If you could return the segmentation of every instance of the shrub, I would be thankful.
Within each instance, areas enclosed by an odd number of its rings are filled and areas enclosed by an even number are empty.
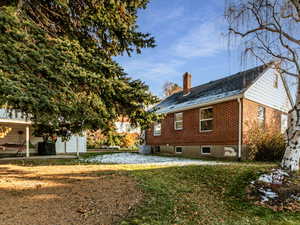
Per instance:
[[[123,137],[121,142],[121,147],[130,148],[132,148],[136,146],[139,140],[139,135],[136,133],[123,133]]]
[[[248,157],[250,160],[265,161],[277,161],[281,160],[285,151],[286,145],[284,135],[274,127],[262,128],[257,125],[252,125],[250,129],[248,130],[246,143],[249,147]]]
[[[91,149],[94,148],[100,148],[103,146],[120,146],[122,142],[123,136],[124,135],[119,134],[116,132],[110,132],[107,134],[105,134],[99,130],[97,131],[91,131],[87,132],[87,148]]]
[[[91,149],[100,148],[103,146],[119,146],[123,148],[135,148],[139,140],[139,135],[136,133],[123,133],[111,132],[107,134],[105,134],[99,130],[97,131],[89,131],[87,134],[87,145],[88,149]]]

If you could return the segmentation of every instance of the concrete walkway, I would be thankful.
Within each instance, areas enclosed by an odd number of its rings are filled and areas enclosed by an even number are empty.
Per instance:
[[[27,160],[44,159],[75,159],[78,157],[74,155],[46,155],[44,156],[30,156],[29,158],[20,156],[18,157],[10,157],[0,158],[0,162],[8,161],[23,160]]]

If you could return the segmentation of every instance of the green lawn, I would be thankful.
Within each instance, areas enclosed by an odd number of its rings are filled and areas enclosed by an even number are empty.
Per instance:
[[[278,212],[274,212],[269,209],[256,206],[246,200],[245,195],[245,187],[261,173],[277,165],[274,164],[256,163],[237,163],[230,165],[204,166],[170,167],[137,165],[101,165],[101,170],[106,169],[114,173],[124,174],[132,177],[137,180],[139,187],[144,193],[144,201],[136,208],[132,210],[129,216],[119,223],[122,225],[166,225],[181,224],[192,225],[196,224],[215,225],[300,225],[300,213]],[[72,164],[83,164],[75,160],[48,160],[46,161],[28,161],[24,162],[24,166]],[[94,156],[92,154],[86,156]]]
[[[143,205],[139,206],[132,214],[129,218],[125,219],[121,224],[155,224],[159,225],[182,224],[233,225],[257,225],[261,224],[284,225],[300,225],[300,213],[274,212],[270,210],[250,204],[245,198],[245,186],[262,172],[270,167],[270,165],[262,164],[247,166],[247,164],[240,164],[229,166],[195,166],[183,167],[163,168],[130,172],[139,181],[140,187],[144,190],[146,198]]]

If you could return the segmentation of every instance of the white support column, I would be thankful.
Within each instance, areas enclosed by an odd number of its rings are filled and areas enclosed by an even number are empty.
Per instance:
[[[27,124],[26,129],[26,157],[28,158],[30,156],[29,149],[29,140],[30,136],[29,127]]]
[[[67,141],[65,139],[64,144],[64,152],[66,155],[67,151]]]
[[[76,145],[77,157],[79,157],[79,135],[76,135]]]

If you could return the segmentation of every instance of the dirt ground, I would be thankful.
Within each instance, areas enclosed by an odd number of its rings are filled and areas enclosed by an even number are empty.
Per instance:
[[[120,174],[109,172],[92,165],[60,166],[47,166],[25,167],[13,165],[0,165],[0,225],[71,225],[88,224],[107,225],[112,224],[128,214],[130,209],[142,200],[142,193],[136,188],[136,184],[130,177]]]

